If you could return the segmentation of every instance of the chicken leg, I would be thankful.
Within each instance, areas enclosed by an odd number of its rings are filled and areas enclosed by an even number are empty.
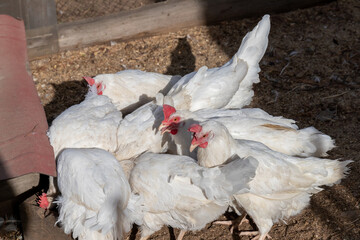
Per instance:
[[[181,230],[176,240],[182,240],[186,232],[186,230]]]
[[[141,237],[140,240],[146,240],[151,236],[149,235],[150,236]]]
[[[48,203],[48,207],[47,208],[48,210],[52,209],[57,205],[53,203],[54,199],[59,195],[59,191],[57,189],[57,182],[56,177],[50,176],[49,177],[49,185],[48,190],[46,194]]]
[[[255,235],[255,237],[250,240],[265,240],[266,238],[271,239],[273,238],[267,233],[265,234],[260,234],[260,232],[258,231],[243,231],[238,235],[243,236],[251,236]]]
[[[239,218],[241,219],[238,225],[237,225],[238,227],[244,223],[249,222],[248,218],[247,220],[246,218],[247,214],[244,214],[238,218],[234,220],[218,221],[213,222],[213,224],[219,224],[224,225],[231,226],[230,231],[232,234],[234,231],[235,225]]]

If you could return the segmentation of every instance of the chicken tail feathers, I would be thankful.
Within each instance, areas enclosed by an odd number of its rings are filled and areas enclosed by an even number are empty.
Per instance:
[[[315,161],[313,157],[310,157],[298,162],[298,166],[302,169],[303,174],[302,175],[301,181],[295,181],[291,183],[295,186],[302,187],[308,187],[310,183],[314,188],[324,185],[330,186],[340,183],[341,179],[345,178],[349,171],[348,163],[349,164],[354,161],[350,160],[342,161],[337,160],[323,159],[318,159],[317,157]]]
[[[124,216],[124,211],[127,206],[128,202],[131,192],[130,187],[126,179],[121,178],[116,182],[111,183],[114,184],[104,188],[106,194],[106,198],[104,202],[96,215],[86,219],[84,225],[90,229],[94,231],[100,232],[104,235],[110,233],[116,239],[122,239],[123,235],[129,230],[126,227],[124,230],[124,224],[121,222],[124,221],[123,214]]]
[[[328,175],[323,181],[325,182],[322,184],[329,186],[333,186],[331,185],[336,184],[340,183],[341,180],[346,177],[349,172],[350,168],[347,165],[354,161],[350,160],[343,161],[333,160],[329,160],[325,163],[325,167],[328,171]]]
[[[278,146],[282,149],[280,151],[288,155],[292,155],[296,156],[307,157],[313,156],[318,157],[324,157],[328,155],[327,152],[335,147],[334,143],[335,141],[329,136],[321,132],[313,127],[309,127],[295,131],[280,131],[282,135],[281,140],[281,145],[279,142]],[[278,149],[273,148],[277,151]]]
[[[55,224],[60,223],[66,234],[70,234],[72,231],[72,238],[82,240],[84,239],[89,240],[103,240],[116,239],[116,234],[115,236],[111,231],[106,234],[99,233],[101,232],[94,231],[84,226],[84,220],[90,215],[86,208],[82,205],[80,205],[73,201],[65,197],[59,196],[56,202],[59,208],[59,215],[58,220]]]
[[[314,153],[312,155],[314,156],[325,157],[329,154],[326,153],[335,147],[335,140],[331,138],[331,137],[327,135],[322,133],[316,129],[312,127],[309,127],[304,129],[300,130],[300,132],[304,132],[305,134],[310,135],[310,137],[309,142],[314,145],[315,149],[316,149]]]
[[[261,60],[267,48],[268,42],[268,37],[270,29],[270,15],[264,15],[262,19],[252,31],[246,34],[242,41],[241,45],[238,51],[235,55],[236,58],[245,60],[249,66],[258,66],[259,61]]]
[[[229,64],[238,59],[244,60],[248,66],[248,70],[246,75],[240,83],[238,90],[230,101],[224,108],[240,108],[247,105],[251,102],[254,93],[252,89],[253,84],[260,82],[258,74],[260,71],[259,63],[266,51],[268,44],[268,37],[270,29],[270,15],[264,15],[262,19],[252,31],[248,33],[243,39],[240,47],[238,51],[233,58],[229,63]]]
[[[124,217],[124,209],[120,208],[121,203],[119,203],[118,198],[108,198],[98,213],[91,211],[84,206],[73,201],[65,197],[59,196],[56,202],[59,208],[59,216],[56,224],[60,223],[66,234],[70,234],[72,232],[73,239],[101,240],[118,239],[122,239],[123,235],[130,230],[130,225]]]
[[[116,239],[118,232],[116,229],[117,222],[118,216],[117,205],[118,203],[117,198],[113,197],[108,197],[96,215],[89,218],[85,220],[84,226],[94,231],[98,231],[105,235],[110,232],[115,238],[113,239]]]
[[[57,168],[59,188],[62,194],[57,202],[59,206],[59,220],[63,225],[65,233],[73,232],[73,237],[81,239],[121,239],[125,232],[120,221],[122,213],[126,207],[131,193],[130,186],[121,166],[113,155],[105,150],[93,148],[83,149],[79,148],[75,149],[66,149],[62,151],[58,158],[58,164]]]

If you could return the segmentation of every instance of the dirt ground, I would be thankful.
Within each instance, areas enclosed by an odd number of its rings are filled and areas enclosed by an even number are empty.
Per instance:
[[[360,117],[360,2],[353,0],[341,0],[322,6],[279,14],[271,14],[271,29],[268,49],[261,63],[260,83],[255,86],[255,96],[251,107],[259,107],[273,115],[295,119],[300,127],[312,126],[335,138],[337,147],[329,153],[331,159],[352,159],[351,171],[348,177],[339,184],[328,188],[312,197],[311,205],[300,214],[289,219],[284,223],[275,224],[270,233],[273,238],[281,240],[290,239],[297,240],[324,239],[335,240],[340,239],[353,240],[360,239],[360,168],[359,145],[360,133],[359,127]],[[92,76],[102,73],[112,73],[126,69],[136,69],[169,74],[185,74],[205,65],[212,67],[222,66],[235,53],[240,45],[242,37],[256,25],[260,17],[255,18],[226,22],[216,25],[187,28],[180,31],[147,38],[124,42],[113,42],[77,50],[64,52],[30,62],[32,73],[39,95],[44,106],[49,123],[66,108],[81,101],[87,89],[81,76]],[[226,226],[210,226],[200,231],[187,233],[184,239],[250,239],[232,234]],[[169,229],[165,228],[153,235],[151,239],[170,239]],[[253,226],[244,224],[241,229],[253,229]]]
[[[55,0],[56,5],[57,17],[57,22],[60,23],[69,22],[79,20],[86,18],[90,18],[103,16],[129,10],[135,9],[150,4],[160,2],[166,0],[77,0],[73,1],[63,0]]]

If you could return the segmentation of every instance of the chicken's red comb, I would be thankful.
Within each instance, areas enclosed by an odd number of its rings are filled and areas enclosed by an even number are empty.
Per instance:
[[[202,126],[198,124],[192,124],[188,129],[188,131],[196,133],[198,133],[202,131]]]
[[[42,193],[42,195],[38,197],[40,199],[37,202],[41,208],[46,209],[48,209],[46,208],[50,205],[49,204],[46,193]]]
[[[172,114],[176,112],[176,109],[172,106],[165,104],[163,105],[164,119],[165,120],[167,120],[170,116]]]
[[[94,85],[95,84],[95,80],[93,78],[84,76],[83,79],[85,79],[90,86]]]

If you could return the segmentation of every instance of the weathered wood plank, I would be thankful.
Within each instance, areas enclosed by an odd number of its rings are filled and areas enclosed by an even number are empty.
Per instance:
[[[28,51],[28,56],[32,58],[58,52],[59,48],[58,44],[57,25],[56,6],[54,0],[23,0],[21,5],[22,17],[24,21],[26,30],[27,45]]]
[[[56,10],[54,0],[13,0],[15,1],[6,0],[0,4],[0,13],[5,9],[13,13],[13,16],[21,14],[21,18],[25,20],[27,31],[28,55],[30,59],[40,56],[57,52],[59,50],[70,49],[117,39],[126,40],[145,36],[149,36],[171,31],[175,31],[185,27],[215,23],[220,21],[259,16],[268,13],[272,13],[288,11],[300,8],[308,7],[333,1],[333,0],[228,0],[170,0],[148,5],[138,9],[121,12],[112,15],[56,25]]]
[[[132,10],[109,16],[83,20],[75,22],[61,24],[58,26],[59,44],[60,49],[69,49],[116,39],[126,39],[154,35],[165,32],[171,31],[175,31],[184,27],[213,23],[220,21],[255,16],[259,16],[268,13],[287,11],[311,6],[323,3],[330,2],[331,0],[254,0],[178,0],[176,1],[169,1],[148,5],[138,9]]]
[[[40,175],[37,173],[31,173],[18,177],[0,181],[0,216],[5,216],[6,214],[10,215],[13,214],[15,204],[19,201],[19,196],[24,193],[35,187],[39,185]]]
[[[1,0],[0,3],[0,14],[6,14],[19,19],[21,18],[21,0]]]
[[[28,174],[18,177],[0,181],[0,202],[11,199],[21,194],[34,187],[35,187],[39,184],[39,180],[40,178],[38,173],[30,173],[32,174]]]

